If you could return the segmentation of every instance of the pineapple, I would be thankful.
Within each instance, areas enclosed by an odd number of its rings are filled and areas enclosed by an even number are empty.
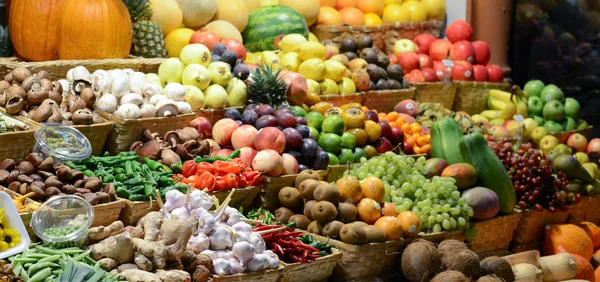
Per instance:
[[[132,43],[132,55],[148,58],[157,58],[166,57],[167,55],[163,33],[159,25],[155,22],[151,20],[152,14],[149,0],[123,0],[129,11],[132,21],[133,36]]]
[[[13,56],[13,48],[11,40],[9,34],[8,27],[4,28],[0,26],[0,57],[9,57]]]
[[[283,107],[289,107],[289,103],[287,101],[287,85],[285,81],[279,77],[280,71],[279,69],[274,69],[267,64],[261,64],[256,70],[251,73],[250,80],[251,82],[248,87],[248,95],[250,103],[261,104],[268,104],[274,107],[275,109]]]

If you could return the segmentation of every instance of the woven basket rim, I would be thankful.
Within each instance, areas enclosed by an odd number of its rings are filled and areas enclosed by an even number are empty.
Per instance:
[[[345,97],[362,96],[363,96],[367,93],[365,92],[357,92],[355,93],[343,95],[341,94],[322,94],[318,96],[320,96],[330,98]]]
[[[363,26],[351,25],[330,26],[322,25],[318,25],[313,28],[330,32],[362,31],[365,32],[374,31],[378,31],[387,30],[395,28],[409,28],[424,27],[428,27],[443,26],[443,20],[429,20],[425,21],[416,23],[411,22],[407,23],[396,22],[394,23],[384,23],[378,26],[369,26],[361,25]]]
[[[237,107],[228,107],[221,109],[206,108],[200,109],[194,111],[195,113],[200,112],[224,112],[230,109],[242,109],[245,107],[243,106],[239,106]]]
[[[164,120],[193,117],[195,116],[195,112],[178,115],[169,117],[153,117],[147,118],[127,119],[123,119],[112,114],[103,111],[99,111],[100,115],[106,119],[120,125],[126,125],[130,123],[142,123],[159,122]]]
[[[370,90],[365,93],[365,95],[377,95],[388,94],[403,93],[407,93],[414,92],[418,89],[412,85],[410,85],[409,88],[397,89],[374,90]]]
[[[93,59],[65,60],[36,61],[27,61],[19,57],[1,58],[0,63],[5,64],[11,64],[17,67],[32,67],[41,66],[64,65],[83,65],[106,64],[118,64],[122,63],[133,64],[156,64],[162,62],[168,58],[146,58],[131,56],[131,55],[126,58]]]
[[[215,277],[217,276],[211,275],[212,282],[213,281],[220,281],[224,280],[237,279],[249,276],[269,276],[275,274],[279,275],[279,272],[283,271],[284,267],[280,264],[278,268],[274,269],[269,269],[261,271],[255,272],[242,273],[220,277]]]
[[[305,265],[309,265],[314,262],[320,262],[326,260],[337,260],[339,261],[342,257],[343,256],[342,252],[338,249],[334,247],[331,248],[332,253],[325,256],[320,257],[310,262],[306,263],[297,262],[295,263],[287,263],[282,261],[280,262],[284,267],[285,268],[292,266]],[[283,270],[286,271],[286,269]]]

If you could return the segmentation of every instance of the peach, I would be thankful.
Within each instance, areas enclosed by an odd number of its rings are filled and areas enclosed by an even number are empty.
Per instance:
[[[252,166],[252,162],[255,157],[257,153],[257,151],[252,148],[248,147],[245,147],[240,149],[240,153],[239,158],[241,159],[250,167]]]
[[[230,155],[233,151],[234,150],[228,149],[221,149],[217,151],[211,156],[218,157],[226,157]]]
[[[227,146],[231,145],[231,138],[234,131],[239,127],[238,123],[234,120],[229,118],[224,118],[215,123],[213,127],[212,134],[214,140],[221,146]]]
[[[285,148],[286,143],[284,134],[278,129],[274,127],[267,127],[260,130],[257,134],[254,140],[255,147],[257,151],[261,151],[266,149],[270,149],[274,150],[279,153],[282,153]]]
[[[258,131],[254,126],[248,125],[243,125],[234,131],[231,137],[231,142],[234,149],[239,149],[247,147],[255,149],[254,140]]]
[[[283,163],[283,159],[277,151],[270,149],[266,149],[257,153],[252,162],[252,168],[257,171],[273,177],[281,175],[283,171],[284,167]]]
[[[295,157],[289,154],[285,153],[283,155],[282,153],[283,164],[283,168],[282,175],[295,174],[299,173],[298,172],[298,163]]]

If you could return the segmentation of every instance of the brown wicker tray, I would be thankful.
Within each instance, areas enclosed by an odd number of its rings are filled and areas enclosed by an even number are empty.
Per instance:
[[[567,220],[567,223],[572,223],[576,224],[584,221],[588,221],[596,224],[600,224],[600,212],[597,210],[600,206],[600,195],[593,196],[583,196],[580,202],[572,206],[571,207],[571,212]]]
[[[273,211],[280,207],[278,196],[279,190],[284,187],[291,186],[293,187],[297,176],[297,174],[293,175],[286,175],[277,177],[273,177],[263,176],[263,182],[261,186],[260,196],[259,201],[260,206],[268,210]],[[327,179],[328,170],[319,170],[318,172],[322,179]]]
[[[558,139],[558,144],[565,144],[568,138],[573,134],[577,133],[581,134],[587,138],[589,141],[592,132],[593,130],[593,126],[589,125],[587,128],[579,130],[567,131],[555,133],[551,133],[550,135],[552,135]]]
[[[458,85],[452,108],[453,111],[463,111],[471,115],[480,113],[488,108],[489,89],[510,90],[511,84],[507,82],[496,83],[490,82],[458,81],[453,83]]]
[[[160,117],[137,119],[122,119],[111,114],[100,111],[100,116],[114,123],[114,128],[108,135],[105,146],[105,151],[107,151],[111,154],[116,154],[125,151],[129,151],[130,146],[136,141],[140,140],[145,129],[156,132],[162,135],[171,130],[179,129],[187,126],[190,121],[194,119],[195,115],[194,113],[187,114],[170,117]]]
[[[109,203],[101,204],[93,206],[94,210],[94,220],[92,223],[91,227],[102,226],[107,226],[118,220],[120,216],[122,210],[125,206],[125,200],[121,199],[117,199],[117,200]]]
[[[158,211],[160,208],[157,202],[155,200],[150,207],[150,202],[146,201],[139,201],[133,202],[126,199],[122,199],[125,204],[121,211],[118,219],[122,221],[127,226],[131,225],[135,226],[140,218],[153,211]]]
[[[437,244],[445,240],[452,239],[454,239],[463,242],[466,240],[464,230],[457,230],[455,231],[449,231],[451,232],[446,231],[435,233],[428,233],[422,234],[417,236],[417,238],[423,239]]]
[[[289,264],[282,262],[281,263],[284,268],[278,281],[281,282],[316,282],[327,281],[332,274],[335,267],[342,257],[342,253],[338,250],[332,247],[332,254],[319,258],[309,263],[297,263]]]
[[[92,155],[97,156],[101,155],[108,136],[114,127],[114,123],[107,120],[105,122],[97,124],[87,125],[76,125],[72,126],[79,131],[89,139],[92,149]]]
[[[328,102],[334,106],[337,107],[350,103],[357,103],[362,104],[365,97],[365,92],[361,92],[359,93],[344,95],[320,95],[321,101],[326,102]]]
[[[202,109],[195,111],[195,117],[204,117],[208,119],[213,125],[219,120],[224,118],[224,115],[227,110],[232,109],[236,109],[240,111],[242,111],[243,107],[231,107],[233,108],[215,109]]]
[[[473,226],[477,232],[475,236],[470,240],[469,245],[470,249],[479,254],[487,253],[496,251],[507,250],[513,237],[513,233],[517,226],[522,215],[521,211],[516,208],[514,213],[493,218],[489,220],[473,222]]]
[[[34,134],[36,129],[38,128],[38,124],[21,116],[10,116],[10,117],[22,122],[29,126],[29,130],[14,132],[0,133],[0,160],[11,159],[18,163],[30,153],[31,153],[35,145],[35,138]],[[5,113],[5,109],[0,107],[0,112]]]
[[[379,112],[387,113],[393,111],[395,106],[400,102],[407,99],[414,99],[416,91],[416,87],[411,87],[407,89],[390,90],[368,91],[365,95],[363,105],[370,109],[373,109]]]
[[[545,237],[545,227],[549,224],[562,224],[566,222],[571,211],[570,209],[566,211],[558,211],[553,213],[548,210],[544,210],[541,212],[529,210],[525,210],[514,232],[511,245],[522,245],[540,241]]]
[[[236,189],[236,191],[234,192],[228,205],[232,207],[237,208],[241,206],[245,211],[251,205],[261,190],[261,186],[248,186],[250,187]],[[208,194],[216,197],[219,201],[219,203],[223,203],[223,202],[227,197],[230,194],[231,190],[223,190],[225,191],[220,191]]]
[[[244,273],[233,275],[226,276],[222,277],[214,276],[211,279],[212,282],[234,282],[238,281],[251,282],[277,282],[281,271],[283,271],[283,267],[280,266],[278,269],[273,269],[264,271],[248,273]]]
[[[346,165],[335,165],[331,166],[328,166],[327,175],[327,179],[326,177],[327,182],[334,182],[340,179],[350,166]]]
[[[312,32],[318,37],[320,41],[329,40],[339,44],[346,38],[350,37],[356,39],[360,38],[363,35],[370,35],[373,39],[373,45],[385,53],[390,54],[394,54],[394,45],[397,40],[405,38],[412,39],[419,34],[426,33],[430,34],[437,38],[440,34],[444,22],[440,20],[433,20],[416,23],[387,23],[377,26],[348,26],[344,25],[340,26],[316,26],[312,28]]]
[[[442,104],[446,109],[452,109],[455,98],[456,92],[457,92],[458,84],[454,83],[435,82],[433,83],[423,83],[415,84],[416,88],[416,91],[414,100],[417,102],[423,103],[425,102],[438,103]]]

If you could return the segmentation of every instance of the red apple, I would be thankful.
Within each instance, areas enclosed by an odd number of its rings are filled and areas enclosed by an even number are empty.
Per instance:
[[[471,41],[473,34],[473,30],[471,26],[466,22],[462,20],[456,20],[447,27],[446,32],[446,36],[450,42],[454,43],[462,40]]]
[[[453,44],[450,50],[450,59],[456,61],[468,61],[469,63],[473,63],[475,52],[475,50],[470,42],[466,41],[462,40],[464,41],[459,41]]]
[[[438,81],[438,78],[435,71],[431,68],[427,67],[423,68],[421,70],[425,78],[426,82],[434,82]]]
[[[443,67],[443,63],[440,61],[433,61],[433,68],[435,69],[439,67]]]
[[[419,56],[414,52],[405,52],[398,56],[398,63],[402,68],[405,73],[409,73],[411,71],[419,68],[420,63]]]
[[[579,133],[575,133],[575,134],[570,135],[568,139],[567,140],[566,145],[573,148],[578,152],[584,152],[587,150],[588,144],[586,137]]]
[[[426,54],[418,54],[419,58],[420,66],[419,68],[423,68],[427,67],[432,68],[433,66],[433,62],[430,57]]]
[[[378,122],[379,127],[380,125],[381,131],[381,137],[385,137],[389,139],[391,136],[391,127],[387,121],[383,120],[382,120]]]
[[[449,80],[449,76],[448,74],[449,72],[448,67],[444,66],[441,62],[437,61],[434,61],[434,71],[437,77],[438,82],[439,81],[443,81],[448,78]]]
[[[435,37],[429,34],[418,34],[413,40],[415,44],[417,47],[416,53],[421,54],[428,54],[431,45],[436,39]]]
[[[451,70],[451,73],[452,81],[460,80],[465,81],[471,81],[474,79],[473,76],[473,67],[469,62],[465,61],[455,61],[453,66]]]
[[[408,155],[412,155],[414,153],[413,149],[413,145],[405,140],[404,139],[402,146],[402,150],[404,154]]]
[[[501,68],[497,65],[487,65],[488,74],[488,78],[490,82],[502,82],[503,78],[503,72]]]
[[[408,75],[408,82],[411,83],[422,83],[426,81],[424,76],[422,72],[420,70],[416,69],[413,69]]]
[[[478,64],[483,65],[487,65],[489,61],[490,57],[490,49],[486,41],[475,41],[471,43],[475,51],[475,63]]]
[[[393,146],[396,146],[404,141],[404,135],[403,131],[399,128],[397,127],[393,127],[391,132],[392,132],[390,140]]]
[[[473,66],[474,72],[474,80],[478,82],[483,82],[488,81],[488,71],[486,67],[482,65],[475,65]]]
[[[432,43],[429,50],[429,55],[432,60],[437,61],[441,61],[448,58],[449,57],[449,53],[452,46],[452,44],[450,41],[443,39],[438,39],[433,42]]]
[[[595,152],[600,154],[600,138],[594,138],[589,141],[587,149],[587,153]]]

